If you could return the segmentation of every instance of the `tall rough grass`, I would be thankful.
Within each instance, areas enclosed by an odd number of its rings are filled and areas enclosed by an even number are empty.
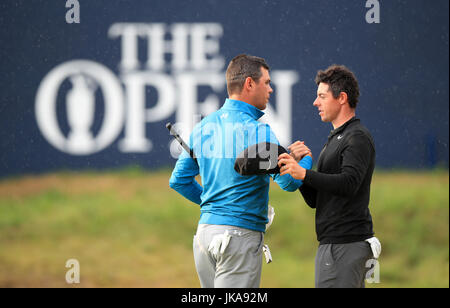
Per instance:
[[[182,198],[168,187],[169,170],[149,173],[135,168],[118,172],[97,173],[93,172],[78,173],[66,172],[47,175],[23,177],[0,181],[0,287],[199,287],[192,255],[192,242],[199,216],[199,207]],[[383,250],[380,260],[380,283],[365,285],[369,287],[449,287],[449,171],[416,172],[402,171],[389,172],[376,170],[373,181],[370,206],[376,235],[382,242]],[[263,266],[262,287],[314,287],[314,259],[317,246],[314,223],[314,211],[305,204],[299,192],[290,193],[282,191],[276,184],[271,184],[270,203],[276,210],[275,221],[264,239],[271,249],[274,262]],[[66,261],[73,258],[79,260],[81,284],[73,285],[66,284]]]

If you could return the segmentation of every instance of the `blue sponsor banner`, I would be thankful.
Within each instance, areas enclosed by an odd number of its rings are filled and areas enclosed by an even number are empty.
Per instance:
[[[318,70],[333,64],[344,64],[354,72],[359,81],[361,94],[356,114],[374,135],[378,167],[430,168],[439,165],[448,167],[449,115],[449,49],[448,45],[449,5],[448,0],[393,0],[241,1],[190,0],[118,1],[108,0],[5,1],[0,4],[1,74],[0,122],[1,128],[0,177],[65,169],[108,169],[137,164],[150,169],[174,164],[178,149],[164,125],[168,122],[175,123],[183,136],[187,137],[193,126],[203,117],[221,107],[226,97],[225,71],[228,63],[234,56],[243,53],[264,57],[271,67],[273,93],[263,121],[271,125],[281,143],[286,146],[297,140],[303,140],[317,157],[332,127],[329,123],[322,123],[314,104],[317,89],[314,78]]]

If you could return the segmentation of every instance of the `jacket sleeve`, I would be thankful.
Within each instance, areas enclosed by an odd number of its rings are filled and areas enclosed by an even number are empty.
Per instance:
[[[368,170],[374,154],[374,148],[368,137],[361,131],[349,136],[341,154],[342,160],[340,173],[336,174],[330,174],[322,173],[310,170],[306,170],[306,175],[304,182],[309,186],[318,190],[342,196],[349,197],[353,196],[358,190]]]
[[[317,190],[310,186],[304,183],[303,185],[299,187],[299,191],[300,191],[304,199],[308,206],[312,208],[316,208]]]
[[[203,189],[194,178],[199,174],[199,168],[196,162],[188,155],[186,151],[183,151],[178,160],[172,173],[171,177],[169,181],[169,186],[183,196],[189,200],[197,204],[201,205],[201,196]]]

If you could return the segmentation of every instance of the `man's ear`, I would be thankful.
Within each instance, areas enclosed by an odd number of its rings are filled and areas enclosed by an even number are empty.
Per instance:
[[[340,92],[339,97],[338,99],[340,104],[342,105],[346,103],[347,101],[348,103],[348,96],[346,92]]]
[[[249,90],[254,87],[254,82],[252,78],[251,77],[247,77],[244,83],[244,89],[245,87],[248,91]]]

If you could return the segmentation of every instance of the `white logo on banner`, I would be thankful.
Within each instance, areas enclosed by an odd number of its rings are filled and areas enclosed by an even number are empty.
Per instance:
[[[187,138],[195,125],[201,118],[217,110],[225,98],[221,96],[226,87],[224,67],[226,59],[219,53],[220,49],[219,39],[224,35],[222,25],[215,23],[180,23],[169,25],[161,23],[115,23],[110,28],[108,34],[111,39],[121,39],[121,60],[119,64],[119,77],[103,65],[89,60],[75,60],[66,62],[56,67],[45,76],[39,87],[36,98],[36,116],[38,125],[43,135],[55,148],[73,155],[88,155],[99,152],[114,142],[124,128],[124,137],[118,144],[120,151],[130,153],[143,153],[152,151],[152,140],[146,134],[147,123],[162,122],[175,114],[177,126],[183,138]],[[291,70],[287,71],[273,70],[271,74],[279,114],[270,106],[265,110],[266,114],[261,120],[271,125],[281,144],[288,145],[291,140],[291,123],[292,87],[298,80],[298,74]],[[72,87],[64,96],[65,100],[69,133],[64,134],[58,124],[57,111],[57,99],[61,86],[64,81],[69,81]],[[95,136],[92,131],[95,117],[96,95],[101,90],[105,106],[101,128]],[[199,87],[206,87],[213,91],[202,101],[199,101]],[[146,41],[146,61],[142,63],[142,55],[138,55],[138,49]],[[147,95],[152,90],[157,101],[148,103]]]
[[[115,140],[123,127],[124,111],[124,101],[121,83],[109,69],[95,62],[82,60],[74,60],[60,65],[53,69],[43,80],[38,90],[36,100],[36,116],[38,125],[42,133],[51,144],[61,151],[76,155],[84,155],[97,152],[105,148]],[[67,138],[63,135],[58,125],[56,110],[56,99],[61,83],[69,77],[73,87],[66,95],[68,122],[71,129]],[[94,138],[90,130],[93,123],[95,99],[94,92],[97,84],[104,95],[105,110],[103,124],[98,135]]]

